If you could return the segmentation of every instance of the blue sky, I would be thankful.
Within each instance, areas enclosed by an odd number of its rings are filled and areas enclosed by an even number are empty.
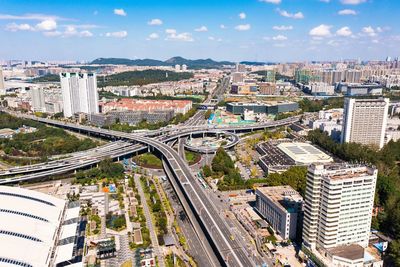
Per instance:
[[[87,0],[39,0],[0,0],[0,59],[75,60],[90,60],[100,57],[152,58],[164,60],[177,55],[189,58],[212,58],[218,60],[232,60],[279,61],[283,62],[308,60],[371,59],[383,59],[387,56],[400,56],[400,25],[397,14],[400,14],[400,1],[396,0],[205,0],[127,0],[123,1]]]

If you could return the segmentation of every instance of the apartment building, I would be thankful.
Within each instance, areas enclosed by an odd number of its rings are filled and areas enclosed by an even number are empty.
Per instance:
[[[384,98],[374,99],[357,99],[347,98],[345,100],[344,115],[343,130],[341,138],[341,142],[354,142],[369,145],[375,145],[382,149],[384,142],[385,130],[387,122],[388,113],[389,99]]]

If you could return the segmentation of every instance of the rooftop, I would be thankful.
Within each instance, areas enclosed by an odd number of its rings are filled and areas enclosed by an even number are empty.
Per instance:
[[[0,249],[0,258],[16,260],[19,262],[33,266],[49,266],[52,253],[55,249],[55,244],[54,240],[59,228],[66,202],[63,200],[38,192],[15,187],[0,186],[0,212],[1,216],[0,225],[0,244],[8,244]]]
[[[361,246],[357,244],[351,244],[349,245],[345,245],[336,247],[328,250],[328,251],[331,255],[347,259],[354,260],[364,259],[364,251],[365,249]]]
[[[286,185],[286,186],[261,187],[258,188],[256,193],[260,194],[269,199],[273,202],[279,204],[282,210],[284,210],[290,213],[292,213],[297,212],[293,208],[293,204],[300,202],[304,201],[303,200],[302,196],[290,186]]]
[[[277,145],[278,148],[298,164],[309,164],[317,162],[322,163],[327,163],[333,161],[332,157],[323,152],[312,145],[307,143],[297,142],[288,142]]]
[[[342,163],[337,163],[335,164],[328,164],[314,165],[314,168],[318,168],[318,169],[322,170],[322,176],[334,180],[341,180],[359,178],[363,178],[376,175],[376,169],[365,165],[361,165]]]

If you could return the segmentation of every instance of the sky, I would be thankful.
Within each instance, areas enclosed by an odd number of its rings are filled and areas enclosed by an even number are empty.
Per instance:
[[[211,58],[216,60],[278,62],[292,62],[296,61],[356,59],[367,60],[383,60],[388,56],[395,57],[400,56],[400,0],[394,0],[145,0],[9,0],[0,0],[0,59],[43,60],[92,60],[99,57],[148,58],[165,60],[174,56],[180,56],[192,59]]]

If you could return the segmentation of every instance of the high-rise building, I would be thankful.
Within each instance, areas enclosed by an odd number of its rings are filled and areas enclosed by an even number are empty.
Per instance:
[[[246,72],[246,65],[238,63],[236,65],[236,72]]]
[[[5,86],[4,81],[4,77],[2,67],[0,67],[0,95],[2,95],[6,94]]]
[[[345,73],[345,78],[346,82],[351,83],[360,83],[361,77],[362,72],[358,70],[347,70]]]
[[[72,117],[76,113],[81,112],[89,114],[98,113],[99,110],[98,105],[97,80],[95,73],[60,73],[61,87],[62,91],[62,95],[64,110],[64,117]]]
[[[179,72],[181,70],[181,66],[178,64],[176,64],[175,67],[175,71]]]
[[[341,138],[341,142],[354,142],[369,145],[375,145],[382,149],[384,143],[384,138],[387,121],[388,113],[389,99],[385,98],[373,99],[363,99],[345,98],[343,130]]]
[[[339,246],[351,244],[357,244],[365,248],[368,244],[374,199],[377,174],[377,170],[371,167],[359,165],[349,165],[345,163],[333,163],[324,165],[318,164],[313,164],[308,167],[304,209],[303,234],[303,241],[305,245],[313,250],[328,250]]]
[[[44,112],[46,111],[45,104],[44,92],[43,88],[32,88],[31,90],[32,108],[34,112],[38,111],[40,112]]]

